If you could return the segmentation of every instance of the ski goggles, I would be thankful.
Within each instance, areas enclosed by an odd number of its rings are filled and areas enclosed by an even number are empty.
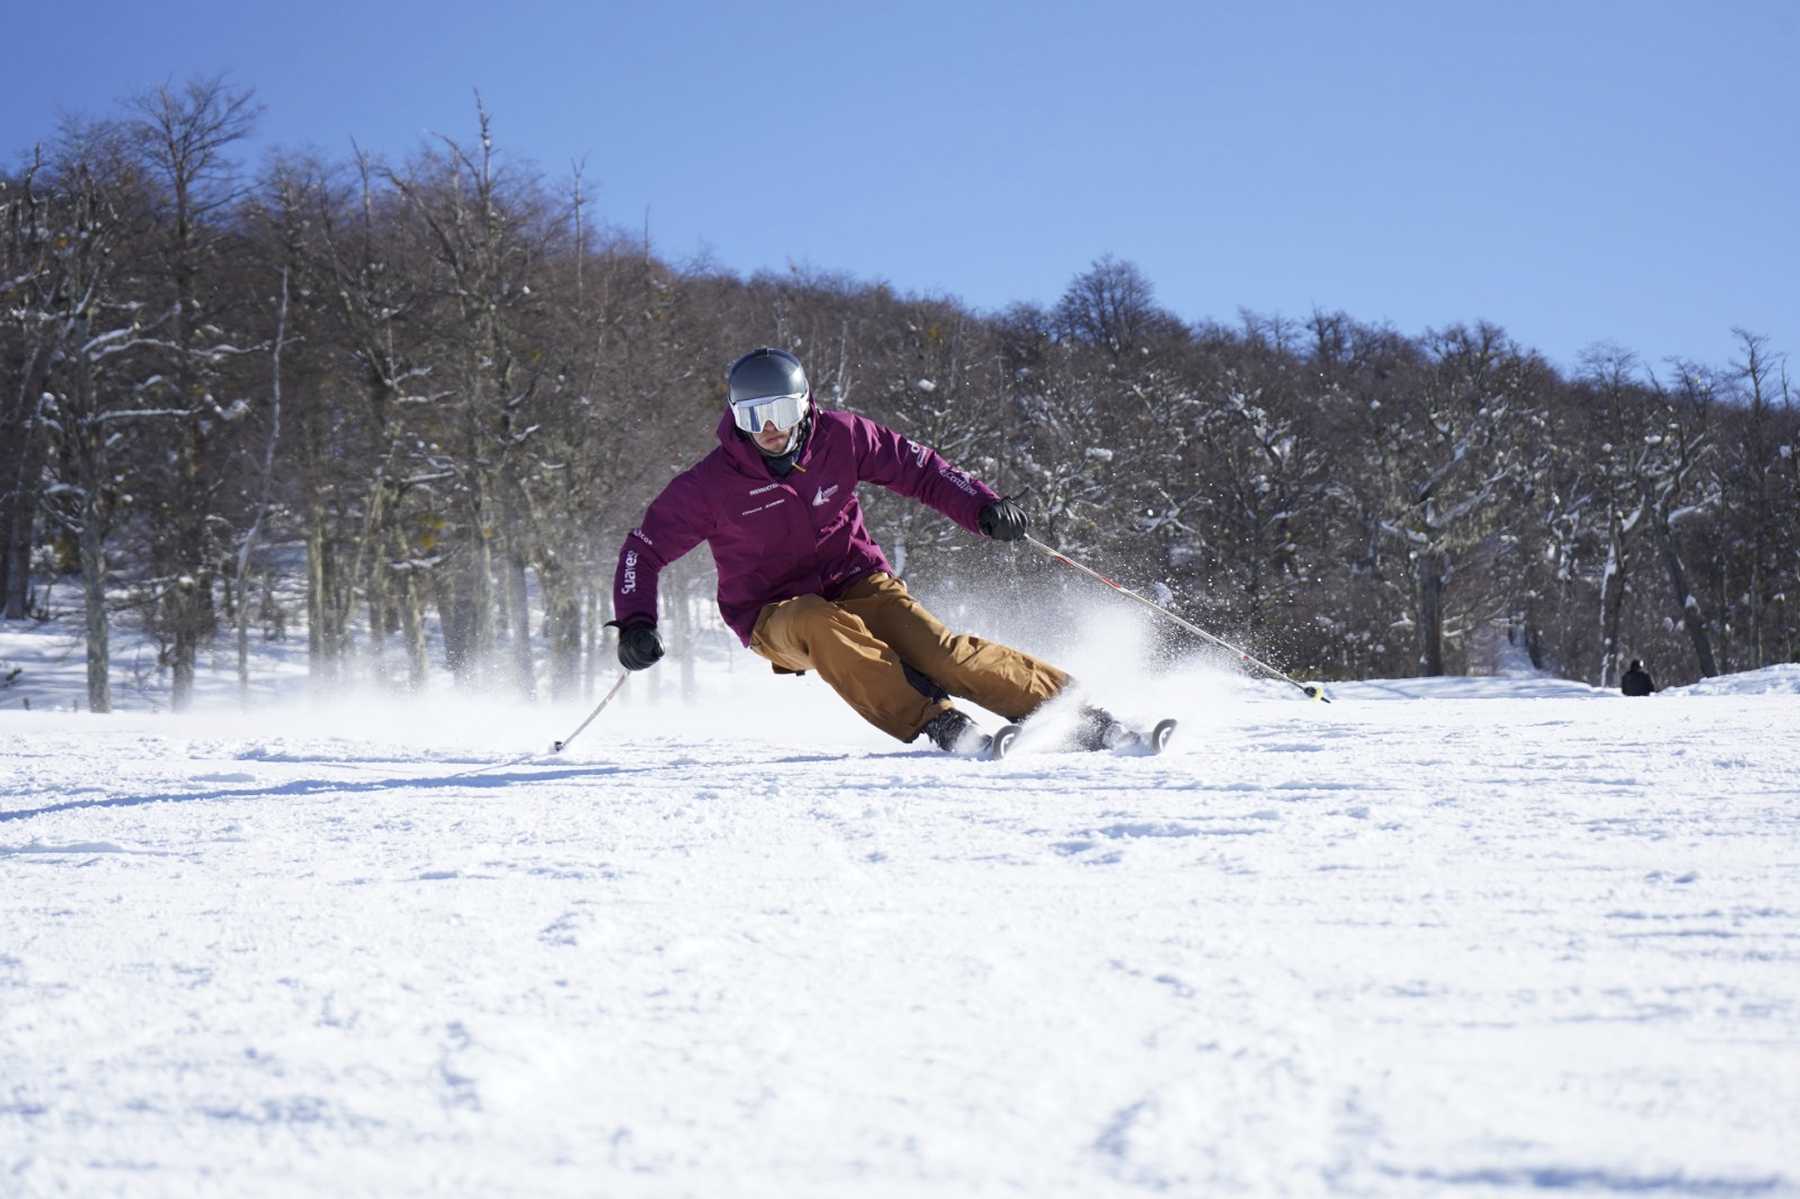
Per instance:
[[[730,405],[737,428],[752,435],[759,432],[771,422],[777,430],[785,432],[796,426],[805,415],[807,408],[807,393],[798,393],[765,397],[735,402]]]

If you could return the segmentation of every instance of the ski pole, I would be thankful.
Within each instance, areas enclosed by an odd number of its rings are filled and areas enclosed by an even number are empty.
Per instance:
[[[621,672],[621,676],[600,703],[576,729],[564,739],[553,742],[548,753],[557,754],[592,722],[621,689],[629,676],[629,672]],[[534,752],[529,752],[504,761],[492,763],[452,774],[450,778],[463,778],[497,769],[501,769],[524,764],[544,755]]]
[[[1022,539],[1048,556],[1110,587],[1121,594],[1149,608],[1188,631],[1207,641],[1235,654],[1243,661],[1260,669],[1266,673],[1299,689],[1310,698],[1327,703],[1331,702],[1322,685],[1317,683],[1303,684],[1283,672],[1252,656],[1245,651],[1205,630],[1102,574],[1072,559],[1027,533]]]
[[[629,677],[630,672],[622,671],[619,678],[598,705],[578,727],[564,739],[553,742],[550,753],[559,753],[583,731],[600,713],[622,688]]]

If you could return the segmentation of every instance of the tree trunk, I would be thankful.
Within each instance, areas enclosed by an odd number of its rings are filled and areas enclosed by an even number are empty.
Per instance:
[[[496,646],[493,550],[489,527],[492,517],[487,478],[478,466],[471,473],[472,485],[469,506],[468,552],[464,576],[458,589],[459,609],[458,619],[466,623],[463,669],[457,681],[464,686],[480,685],[489,679]],[[467,446],[470,462],[480,462],[480,439],[471,433]]]
[[[1762,546],[1761,528],[1759,524],[1758,534],[1753,541],[1748,593],[1751,608],[1750,613],[1751,662],[1753,668],[1760,668],[1769,664],[1765,646]]]
[[[21,476],[25,421],[24,412],[9,415],[0,425],[0,615],[6,615],[12,590],[13,566],[13,523],[16,506],[23,497],[17,484]]]
[[[466,686],[471,681],[468,676],[472,654],[472,623],[467,616],[467,605],[463,598],[466,565],[453,564],[447,569],[433,571],[433,596],[438,608],[447,665],[459,686]]]
[[[173,632],[171,653],[172,679],[171,707],[174,712],[185,712],[192,704],[195,681],[198,643],[198,580],[193,574],[181,573],[166,595],[169,622]],[[185,555],[180,555],[177,564],[187,561]]]
[[[401,609],[402,630],[406,651],[408,693],[417,694],[423,690],[428,676],[428,664],[423,591],[416,570],[407,570],[402,582]]]
[[[1625,585],[1625,553],[1615,514],[1607,548],[1607,558],[1601,583],[1601,652],[1597,684],[1602,688],[1613,688],[1618,682],[1621,649],[1619,643]]]
[[[407,564],[401,576],[400,612],[406,649],[409,691],[417,695],[425,685],[428,670],[427,649],[425,631],[425,587],[420,577],[420,569],[412,564],[404,533],[396,523],[392,529],[394,558]]]
[[[247,709],[250,705],[250,679],[248,661],[248,638],[249,608],[247,603],[240,602],[237,609],[235,625],[236,641],[236,662],[239,686],[240,707]]]
[[[536,699],[537,691],[531,634],[531,609],[527,574],[531,547],[530,525],[531,517],[530,500],[516,478],[504,467],[499,475],[497,502],[503,539],[504,565],[503,584],[509,642],[508,646],[512,683],[516,693],[527,699]]]
[[[102,714],[111,712],[109,622],[106,605],[107,571],[105,552],[105,520],[99,509],[98,488],[89,491],[83,503],[82,524],[79,539],[84,594],[87,684],[89,711]]]
[[[3,614],[6,619],[24,620],[29,614],[31,552],[35,535],[39,485],[44,455],[44,443],[33,422],[28,420],[6,518],[5,563],[0,568],[0,576],[4,577]]]
[[[540,562],[537,569],[545,605],[545,635],[549,650],[550,697],[555,701],[568,700],[576,695],[581,672],[582,598],[560,561]]]
[[[192,415],[187,423],[179,457],[173,551],[177,585],[168,593],[174,602],[168,611],[173,634],[172,654],[173,678],[171,706],[178,713],[192,706],[198,651],[203,640],[213,631],[214,621],[207,513],[209,508],[210,438],[207,419]],[[181,394],[192,402],[194,393],[191,379],[181,382]]]
[[[307,387],[302,392],[301,448],[305,537],[307,549],[306,604],[309,673],[315,678],[331,681],[333,665],[326,652],[325,625],[327,607],[325,558],[327,550],[324,471],[326,456],[323,404],[315,388]]]
[[[479,523],[473,533],[474,540],[467,577],[467,587],[464,596],[470,631],[471,655],[470,669],[477,681],[484,682],[491,678],[496,647],[496,606],[491,541]]]
[[[329,680],[329,664],[326,660],[326,531],[322,514],[309,499],[306,508],[306,666],[313,677]]]
[[[450,664],[459,686],[469,688],[477,687],[486,679],[494,650],[492,583],[490,547],[481,525],[479,505],[476,518],[467,534],[466,554],[459,568],[439,573],[452,581],[440,589],[440,609],[445,619],[446,646],[450,653]],[[443,603],[446,593],[450,602],[447,611]]]
[[[492,617],[495,655],[507,654],[508,660],[508,670],[512,669],[510,657],[513,640],[512,604],[513,596],[510,545],[491,547],[490,552],[497,556],[493,560],[499,567],[498,577],[494,579],[491,593],[493,608]]]
[[[526,573],[527,567],[520,536],[516,531],[510,534],[506,560],[506,579],[507,605],[510,611],[511,643],[509,648],[515,690],[526,699],[536,699],[535,672],[531,645],[529,596]]]
[[[602,618],[599,589],[590,578],[584,588],[586,616],[585,631],[585,660],[583,670],[583,698],[589,701],[593,701],[600,664],[600,649],[603,642],[602,633]]]
[[[1693,646],[1701,677],[1712,677],[1718,673],[1706,624],[1697,597],[1690,595],[1674,532],[1665,516],[1660,516],[1656,522],[1662,553],[1676,603],[1681,610],[1683,622]]]
[[[1421,552],[1418,562],[1420,669],[1423,676],[1441,676],[1444,672],[1443,639],[1443,598],[1447,565],[1443,554]]]
[[[378,684],[383,685],[388,681],[385,666],[385,646],[390,604],[391,579],[387,564],[387,556],[378,542],[371,546],[367,579],[368,640],[366,648],[367,659],[375,673]],[[371,535],[380,538],[380,530],[371,530]]]
[[[345,593],[348,589],[344,579],[345,572],[338,539],[333,536],[329,513],[321,512],[319,567],[319,637],[321,672],[328,682],[335,683],[347,677],[348,671],[346,638],[344,632]]]
[[[0,469],[4,469],[7,503],[0,516],[0,610],[5,619],[23,619],[28,615],[30,591],[30,559],[39,501],[39,484],[46,447],[37,418],[51,360],[51,347],[42,344],[22,358],[16,420],[5,431],[5,442],[17,453],[0,460]]]
[[[1736,590],[1729,556],[1715,553],[1714,588],[1713,610],[1726,614],[1712,648],[1715,661],[1722,663],[1727,672],[1732,671],[1735,659],[1734,626],[1729,617],[1732,605],[1732,597]],[[1682,601],[1678,596],[1677,603],[1682,605]]]

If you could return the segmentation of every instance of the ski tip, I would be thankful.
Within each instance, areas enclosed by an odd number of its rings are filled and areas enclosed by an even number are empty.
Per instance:
[[[996,731],[992,736],[985,756],[990,760],[1002,760],[1007,756],[1021,730],[1018,725],[1008,724]]]
[[[1178,721],[1172,718],[1159,721],[1152,729],[1148,738],[1149,748],[1153,754],[1159,754],[1164,751],[1178,725]]]

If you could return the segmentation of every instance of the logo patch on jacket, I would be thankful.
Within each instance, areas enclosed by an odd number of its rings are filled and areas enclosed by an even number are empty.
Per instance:
[[[966,494],[973,495],[977,493],[970,476],[966,470],[947,464],[939,469],[939,475]]]
[[[839,485],[834,485],[819,488],[812,503],[816,507],[823,506],[831,500],[839,490]]]

